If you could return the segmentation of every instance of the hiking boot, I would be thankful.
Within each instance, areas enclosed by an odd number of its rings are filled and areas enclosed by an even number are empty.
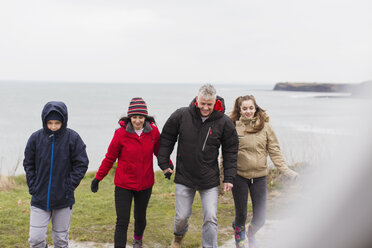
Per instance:
[[[133,239],[133,248],[142,248],[142,240]]]
[[[235,244],[236,248],[245,248],[244,241],[245,243],[245,226],[237,226],[233,221],[232,226],[234,230],[234,232]]]
[[[182,240],[184,237],[185,236],[180,236],[174,235],[174,237],[172,241],[171,248],[181,248]]]

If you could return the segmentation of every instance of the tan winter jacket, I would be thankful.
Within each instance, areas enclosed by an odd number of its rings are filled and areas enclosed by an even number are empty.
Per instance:
[[[268,154],[275,166],[286,176],[291,177],[295,177],[297,173],[288,168],[281,153],[278,141],[272,127],[269,123],[269,119],[267,116],[265,123],[264,128],[258,132],[254,130],[254,126],[259,124],[259,118],[253,118],[249,119],[243,116],[241,118],[236,123],[236,128],[239,140],[239,145],[237,167],[237,174],[248,179],[260,177],[268,175],[267,156]]]

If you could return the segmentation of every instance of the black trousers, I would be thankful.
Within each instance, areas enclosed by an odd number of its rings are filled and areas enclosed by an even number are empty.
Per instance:
[[[128,225],[130,220],[130,216],[132,200],[134,197],[134,234],[137,236],[142,236],[144,232],[146,225],[146,212],[148,204],[152,191],[152,187],[145,190],[139,191],[128,190],[120,187],[115,187],[115,203],[117,218],[114,239],[115,247],[126,247]]]
[[[267,190],[266,177],[262,177],[251,179],[247,179],[237,175],[234,181],[234,186],[232,190],[234,200],[235,208],[235,224],[240,226],[245,225],[247,217],[248,192],[250,193],[252,202],[253,215],[251,223],[254,228],[255,232],[256,232],[264,225],[266,216],[266,206]]]

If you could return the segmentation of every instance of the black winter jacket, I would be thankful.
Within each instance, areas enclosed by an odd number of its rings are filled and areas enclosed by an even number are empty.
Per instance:
[[[86,152],[86,146],[78,134],[74,130],[67,128],[68,115],[66,105],[61,102],[48,102],[44,107],[42,114],[43,129],[41,129],[32,134],[27,143],[25,151],[25,157],[23,163],[26,175],[29,192],[32,196],[31,205],[49,211],[54,209],[58,209],[74,205],[75,200],[74,197],[74,191],[84,176],[88,167],[89,162]],[[64,120],[61,128],[57,131],[53,132],[47,128],[45,118],[52,111],[56,111],[62,115]]]
[[[235,127],[230,118],[224,114],[224,100],[220,97],[218,97],[212,113],[207,120],[203,123],[201,117],[200,110],[196,105],[196,97],[188,107],[181,108],[177,110],[169,117],[162,130],[158,158],[159,167],[163,170],[169,167],[169,157],[178,138],[177,156],[175,182],[191,188],[200,189],[207,189],[218,186],[220,181],[218,161],[219,151],[220,146],[222,145],[222,153],[224,160],[224,182],[233,183],[233,179],[236,175],[238,144],[238,139]]]

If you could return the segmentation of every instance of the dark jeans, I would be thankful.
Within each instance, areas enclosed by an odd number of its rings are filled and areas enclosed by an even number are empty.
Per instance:
[[[152,191],[152,187],[148,189],[140,191],[133,191],[118,187],[115,187],[115,204],[117,217],[115,233],[114,239],[115,247],[126,247],[128,225],[130,220],[130,215],[132,200],[134,197],[134,234],[137,236],[142,237],[146,226],[146,212],[148,204]]]
[[[237,175],[234,181],[234,186],[232,190],[235,206],[235,224],[240,226],[245,225],[247,217],[248,190],[251,196],[253,212],[253,217],[251,223],[254,228],[255,232],[256,232],[264,225],[266,216],[266,204],[267,190],[266,177],[262,177],[251,179],[247,179]]]

